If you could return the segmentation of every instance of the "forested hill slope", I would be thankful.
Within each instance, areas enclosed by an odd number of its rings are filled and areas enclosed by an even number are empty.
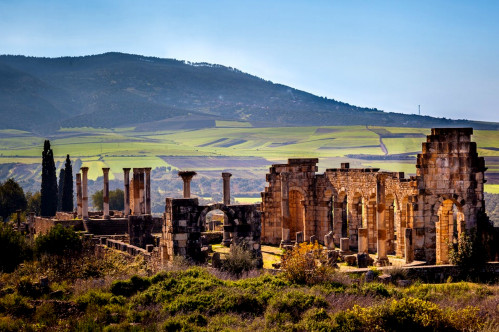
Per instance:
[[[477,129],[499,129],[499,123],[459,121],[423,116],[386,113],[375,109],[361,108],[341,102],[316,96],[287,86],[273,83],[228,67],[203,63],[193,64],[171,59],[164,59],[117,53],[108,53],[99,55],[78,57],[44,58],[0,55],[0,128],[28,129],[45,131],[57,129],[61,126],[80,127],[84,126],[99,127],[128,126],[168,119],[197,120],[208,125],[214,122],[203,119],[240,120],[249,121],[255,126],[333,125],[366,125],[424,127],[449,126],[471,126]],[[168,127],[173,121],[163,121],[164,126]]]

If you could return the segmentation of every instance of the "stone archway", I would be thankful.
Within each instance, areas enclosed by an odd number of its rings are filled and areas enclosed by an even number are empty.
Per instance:
[[[466,223],[462,205],[456,200],[447,198],[441,202],[437,215],[438,215],[438,220],[435,225],[436,227],[436,264],[449,264],[449,245],[456,246],[458,241],[459,237],[465,229]]]

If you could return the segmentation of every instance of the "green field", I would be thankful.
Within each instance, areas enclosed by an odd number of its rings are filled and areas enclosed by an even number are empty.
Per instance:
[[[51,142],[56,161],[62,162],[68,153],[73,160],[80,159],[82,164],[89,167],[89,178],[94,179],[100,176],[102,167],[111,167],[111,179],[120,176],[122,167],[169,167],[174,170],[178,168],[194,168],[200,172],[214,172],[221,169],[216,160],[221,157],[229,158],[229,162],[222,169],[229,169],[242,177],[246,173],[262,177],[272,163],[284,162],[287,158],[306,157],[320,157],[319,170],[338,167],[341,162],[350,162],[352,167],[373,167],[391,171],[402,171],[409,175],[416,173],[414,156],[421,151],[421,144],[430,130],[422,128],[372,127],[359,126],[341,127],[295,127],[261,128],[251,127],[249,123],[236,121],[217,121],[217,127],[197,130],[169,130],[149,132],[137,131],[133,127],[109,129],[93,128],[61,128],[57,133],[47,137]],[[15,130],[0,130],[0,164],[35,165],[40,163],[44,138],[28,132]],[[499,173],[499,132],[476,130],[473,138],[477,142],[479,155],[487,157],[488,173]],[[380,145],[379,133],[383,133],[382,140],[388,151],[388,156],[403,154],[413,159],[382,160],[385,154]],[[246,158],[259,160],[258,164],[230,164],[230,158]],[[489,180],[485,190],[491,192],[497,192],[495,180]],[[203,162],[205,157],[213,157],[215,162]],[[188,158],[199,158],[190,163]],[[178,157],[184,157],[180,163]]]

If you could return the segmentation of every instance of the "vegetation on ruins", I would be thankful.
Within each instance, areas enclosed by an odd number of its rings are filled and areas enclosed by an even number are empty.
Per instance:
[[[229,253],[225,255],[225,259],[222,262],[222,270],[227,272],[235,276],[239,277],[245,272],[251,271],[256,268],[257,264],[256,260],[253,256],[252,252],[246,248],[244,244],[239,245],[235,244],[231,246]]]
[[[285,252],[282,258],[281,268],[284,276],[286,278],[291,282],[299,284],[315,284],[330,281],[335,272],[333,267],[328,262],[327,254],[317,242],[313,243],[302,242],[300,244]]]
[[[27,201],[23,190],[16,181],[11,178],[5,182],[0,184],[0,215],[4,220],[13,213],[20,209],[20,210],[24,210],[27,205]]]
[[[54,216],[56,212],[57,208],[58,198],[58,193],[56,171],[54,161],[53,151],[50,147],[50,141],[45,139],[44,145],[44,149],[42,153],[42,166],[41,199],[41,216]]]
[[[62,193],[61,202],[61,211],[68,212],[72,212],[73,210],[74,197],[73,196],[73,172],[70,158],[69,153],[66,157],[64,172],[64,176]]]

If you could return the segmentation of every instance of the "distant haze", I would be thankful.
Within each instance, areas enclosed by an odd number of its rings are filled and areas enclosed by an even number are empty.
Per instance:
[[[350,104],[392,112],[416,113],[420,104],[422,114],[457,119],[463,118],[499,122],[499,22],[497,18],[499,3],[495,1],[414,1],[410,2],[374,1],[209,1],[122,1],[93,0],[73,2],[65,1],[6,0],[0,2],[0,53],[52,57],[97,54],[112,51],[219,64],[234,67],[262,78]]]

